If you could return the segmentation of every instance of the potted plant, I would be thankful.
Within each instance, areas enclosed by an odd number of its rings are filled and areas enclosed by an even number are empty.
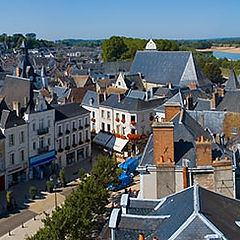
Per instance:
[[[13,210],[12,196],[12,192],[11,191],[7,191],[6,194],[7,208],[7,210],[11,211],[12,210]]]
[[[46,185],[47,183],[47,189],[49,193],[52,193],[53,191],[53,186],[54,186],[52,181],[47,181]]]
[[[61,169],[59,173],[60,181],[62,186],[65,187],[66,185],[66,181],[65,174],[63,169]]]
[[[32,186],[30,186],[29,189],[29,193],[30,197],[32,200],[35,199],[36,193],[36,187]]]

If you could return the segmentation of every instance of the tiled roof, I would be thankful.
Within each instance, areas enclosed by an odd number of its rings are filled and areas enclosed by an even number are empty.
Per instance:
[[[240,91],[238,90],[234,91],[227,91],[224,96],[224,97],[217,107],[216,109],[219,111],[237,112],[240,113],[240,104],[236,104],[234,103],[238,103],[240,98]]]

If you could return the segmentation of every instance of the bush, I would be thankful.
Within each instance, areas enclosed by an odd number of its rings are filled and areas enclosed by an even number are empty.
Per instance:
[[[31,186],[30,185],[29,192],[31,199],[34,199],[36,195],[36,187],[32,186]]]
[[[65,170],[61,169],[59,175],[61,183],[61,184],[64,188],[66,185],[66,180],[65,176],[64,171]]]
[[[6,196],[7,204],[7,208],[8,210],[12,210],[14,206],[13,207],[12,198],[12,192],[11,191],[7,191]]]
[[[53,191],[53,186],[54,186],[52,181],[47,181],[46,185],[47,183],[47,189],[49,193],[52,193]]]

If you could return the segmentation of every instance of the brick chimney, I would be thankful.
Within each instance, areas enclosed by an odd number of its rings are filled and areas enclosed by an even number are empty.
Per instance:
[[[189,94],[186,98],[187,106],[185,107],[189,110],[193,110],[193,99],[192,94]]]
[[[196,144],[196,151],[197,159],[196,164],[197,166],[201,166],[212,165],[212,143],[209,139],[205,140],[203,136],[201,136],[200,139],[197,139]]]
[[[218,95],[217,91],[214,91],[212,94],[211,105],[211,109],[216,109],[216,108],[218,101]]]
[[[177,114],[181,111],[181,107],[180,103],[171,102],[167,102],[164,104],[165,108],[165,117],[164,121],[167,122],[168,122]]]
[[[171,194],[175,193],[176,189],[175,174],[174,148],[174,124],[171,122],[154,122],[152,126],[153,128],[153,153],[154,165],[156,165],[156,169],[155,173],[152,173],[153,178],[153,198],[161,198]]]
[[[175,166],[174,159],[174,124],[171,122],[154,122],[152,126],[153,128],[153,144],[154,164],[158,166],[161,166],[166,164],[168,165]]]

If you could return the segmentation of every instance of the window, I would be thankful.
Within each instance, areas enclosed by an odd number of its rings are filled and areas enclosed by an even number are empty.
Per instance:
[[[82,125],[82,121],[83,120],[79,119],[79,127],[83,126]]]
[[[85,118],[85,125],[89,124],[88,123],[88,118]]]
[[[69,146],[69,136],[67,136],[66,139],[66,146]]]
[[[110,119],[110,111],[107,111],[107,119]]]
[[[35,123],[33,123],[32,128],[34,132],[36,129]]]
[[[43,148],[44,146],[44,140],[45,139],[41,138],[39,140],[39,148]]]
[[[75,162],[75,152],[74,152],[67,154],[66,157],[67,164],[71,164],[71,163]]]
[[[136,129],[131,129],[131,134],[136,134]]]
[[[59,149],[62,149],[62,139],[59,139]]]
[[[69,130],[69,124],[67,122],[66,126],[66,130]]]
[[[9,135],[9,146],[13,146],[14,144],[14,134],[10,134],[12,135]]]
[[[122,114],[122,119],[126,120],[125,119],[125,114]]]
[[[33,142],[33,150],[36,150],[36,142]]]
[[[79,142],[82,142],[82,132],[80,132],[79,135]]]
[[[49,147],[51,144],[51,140],[52,139],[48,138],[48,143]]]
[[[131,118],[131,122],[134,121],[135,123],[135,118],[136,120],[135,115],[132,115]]]
[[[89,139],[89,133],[87,129],[85,133],[86,135],[86,140]]]
[[[75,126],[75,122],[72,122],[72,127],[74,130]]]
[[[42,119],[40,119],[39,124],[39,129],[43,129],[44,127],[44,120]]]
[[[51,120],[49,118],[48,123],[48,127],[52,126],[51,125]]]
[[[20,157],[21,161],[24,161],[24,150],[21,150],[20,153]]]
[[[105,123],[102,122],[102,131],[105,131]]]
[[[101,117],[104,118],[104,110],[101,110]]]
[[[24,132],[22,131],[21,130],[19,138],[19,142],[22,143],[24,142]]]
[[[13,165],[15,160],[14,153],[11,153],[10,156],[10,160],[12,165]]]
[[[58,126],[58,133],[61,133],[62,131],[62,130],[61,126]]]
[[[125,133],[125,127],[122,127],[122,134],[124,137]]]
[[[107,124],[107,131],[110,132],[111,130],[110,124]]]
[[[95,112],[93,111],[92,113],[92,117],[95,118]]]
[[[75,146],[76,142],[76,136],[77,135],[73,134],[72,138],[72,142]]]
[[[83,149],[79,149],[77,152],[77,161],[80,161],[84,159],[84,149],[82,148]]]
[[[121,82],[119,80],[118,85],[121,86]]]

